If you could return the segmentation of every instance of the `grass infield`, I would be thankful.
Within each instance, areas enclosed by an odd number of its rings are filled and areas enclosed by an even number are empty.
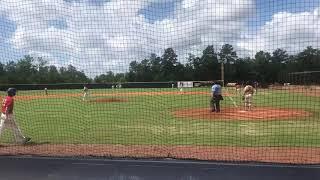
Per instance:
[[[82,90],[49,90],[49,96],[45,95],[43,91],[19,91],[16,98],[15,107],[15,113],[17,121],[23,132],[32,138],[34,143],[65,144],[111,144],[134,145],[190,145],[213,146],[280,147],[320,147],[320,97],[309,96],[284,90],[259,89],[258,93],[254,95],[254,107],[264,107],[298,109],[311,113],[309,117],[293,117],[284,120],[278,119],[270,121],[259,120],[255,121],[240,121],[227,119],[211,120],[175,117],[173,112],[180,109],[193,108],[209,108],[209,96],[210,88],[201,88],[183,89],[182,93],[177,89],[163,89],[103,89],[89,90],[90,94],[86,101],[82,101]],[[232,88],[222,90],[231,95],[232,99],[225,97],[221,103],[222,109],[234,107],[235,102],[238,106],[242,105],[241,97]],[[11,133],[6,132],[1,138],[1,143],[9,143],[13,141]],[[36,96],[32,99],[23,99],[23,97]],[[110,99],[116,99],[116,101],[109,102]],[[176,94],[164,92],[177,92]],[[200,92],[199,94],[187,92]]]

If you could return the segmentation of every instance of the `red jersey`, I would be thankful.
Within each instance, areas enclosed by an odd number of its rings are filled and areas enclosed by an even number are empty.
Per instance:
[[[9,96],[8,96],[3,100],[2,105],[2,111],[1,111],[4,115],[6,112],[8,108],[9,110],[9,112],[7,113],[12,114],[13,112],[14,101],[13,97]]]

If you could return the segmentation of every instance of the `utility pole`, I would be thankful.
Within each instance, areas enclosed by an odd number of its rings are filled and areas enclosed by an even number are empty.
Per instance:
[[[224,88],[224,64],[222,60],[221,62],[221,75],[222,85]]]
[[[222,87],[224,87],[224,62],[223,57],[220,56],[222,55],[218,55],[221,65],[221,75]]]

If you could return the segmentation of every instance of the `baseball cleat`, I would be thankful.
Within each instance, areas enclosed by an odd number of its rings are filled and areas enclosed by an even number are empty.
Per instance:
[[[26,137],[23,142],[22,144],[24,145],[29,142],[30,142],[31,138],[30,137]]]

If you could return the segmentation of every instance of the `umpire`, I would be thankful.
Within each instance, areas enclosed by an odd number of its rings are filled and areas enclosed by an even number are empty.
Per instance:
[[[216,113],[220,112],[220,101],[223,100],[222,93],[221,94],[222,89],[220,84],[218,83],[220,82],[215,81],[212,87],[211,99],[210,102],[211,112],[218,112]]]

